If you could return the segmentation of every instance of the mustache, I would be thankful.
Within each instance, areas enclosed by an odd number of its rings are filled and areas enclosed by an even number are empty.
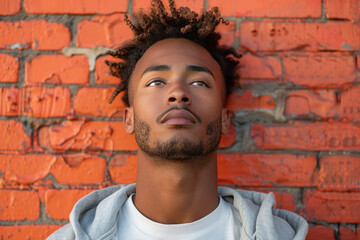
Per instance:
[[[189,112],[196,118],[199,123],[201,123],[201,120],[199,116],[188,108],[189,107],[183,106],[176,106],[172,107],[168,109],[164,112],[159,115],[156,119],[156,122],[159,123],[160,123],[160,122],[163,117],[164,116],[169,112],[173,110],[185,110]]]

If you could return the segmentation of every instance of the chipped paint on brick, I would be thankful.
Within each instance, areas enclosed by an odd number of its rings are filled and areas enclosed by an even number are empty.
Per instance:
[[[58,157],[56,163],[52,167],[51,172],[54,177],[59,184],[70,184],[74,185],[81,184],[100,184],[104,182],[106,163],[105,159],[95,156],[80,154],[73,154],[69,155],[65,155],[62,157]]]
[[[89,65],[89,69],[90,71],[94,71],[95,69],[95,62],[98,56],[104,55],[107,51],[111,50],[110,48],[104,47],[83,48],[68,47],[66,47],[62,49],[62,52],[64,55],[69,57],[74,55],[81,54],[85,55],[88,57]]]
[[[137,160],[137,155],[131,154],[116,154],[111,160],[109,164],[109,172],[112,179],[112,180],[118,184],[126,184],[135,182],[136,178]]]
[[[125,131],[122,122],[86,121],[77,120],[73,121],[68,121],[64,122],[60,125],[51,126],[48,130],[48,138],[39,138],[42,140],[40,144],[45,147],[46,141],[50,140],[50,145],[52,149],[58,152],[62,152],[70,150],[79,151],[97,151],[101,150],[105,151],[132,150],[136,150],[137,146],[133,135],[128,135]]]
[[[20,89],[14,88],[0,88],[0,115],[3,116],[17,116],[21,114],[22,106],[21,96]]]
[[[6,161],[7,166],[4,175],[4,179],[7,181],[13,181],[22,184],[30,184],[35,182],[45,177],[49,174],[51,167],[56,161],[56,156],[48,155],[32,155],[28,154],[26,155],[0,155],[0,163]]]
[[[285,124],[269,125],[256,124],[251,127],[250,133],[250,137],[254,139],[254,145],[261,149],[295,149],[307,151],[316,150],[328,151],[343,150],[352,150],[357,151],[360,147],[360,143],[359,139],[360,133],[360,126],[350,123],[320,123],[322,122],[314,123],[308,123],[296,122],[290,125]]]
[[[2,136],[2,138],[0,142],[0,151],[7,152],[21,152],[28,151],[31,145],[31,141],[30,136],[28,136],[23,126],[23,125],[20,121],[10,120],[8,121],[0,120],[0,136]]]

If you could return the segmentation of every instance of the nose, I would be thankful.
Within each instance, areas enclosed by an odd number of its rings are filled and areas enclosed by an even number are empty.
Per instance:
[[[173,87],[170,89],[167,100],[168,104],[187,104],[187,105],[191,104],[191,97],[189,92],[185,85],[185,83],[181,83],[174,83]]]

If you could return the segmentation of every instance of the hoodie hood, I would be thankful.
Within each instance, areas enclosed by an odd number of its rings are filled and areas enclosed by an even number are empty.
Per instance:
[[[227,187],[218,187],[218,194],[226,201],[232,204],[237,211],[236,213],[242,225],[240,235],[240,239],[272,240],[287,239],[301,240],[305,239],[308,229],[308,224],[304,219],[296,214],[286,210],[274,209],[276,203],[273,193],[268,194],[256,192],[232,189]],[[136,188],[135,184],[125,186],[119,185],[95,191],[80,199],[75,205],[70,215],[70,223],[52,234],[48,239],[50,240],[59,239],[84,239],[88,240],[97,239],[105,240],[116,239],[117,231],[117,217],[121,212],[121,208],[131,194],[135,192]]]

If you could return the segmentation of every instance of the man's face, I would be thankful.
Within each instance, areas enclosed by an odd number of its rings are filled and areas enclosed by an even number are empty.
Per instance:
[[[227,110],[223,108],[222,97],[225,91],[222,73],[219,65],[204,48],[191,41],[184,39],[166,39],[153,44],[138,61],[131,77],[129,91],[130,107],[125,110],[124,119],[124,124],[128,133],[134,133],[140,150],[153,157],[164,159],[181,161],[197,157],[203,157],[215,151],[219,143],[222,129],[225,132],[229,124],[229,115]]]

